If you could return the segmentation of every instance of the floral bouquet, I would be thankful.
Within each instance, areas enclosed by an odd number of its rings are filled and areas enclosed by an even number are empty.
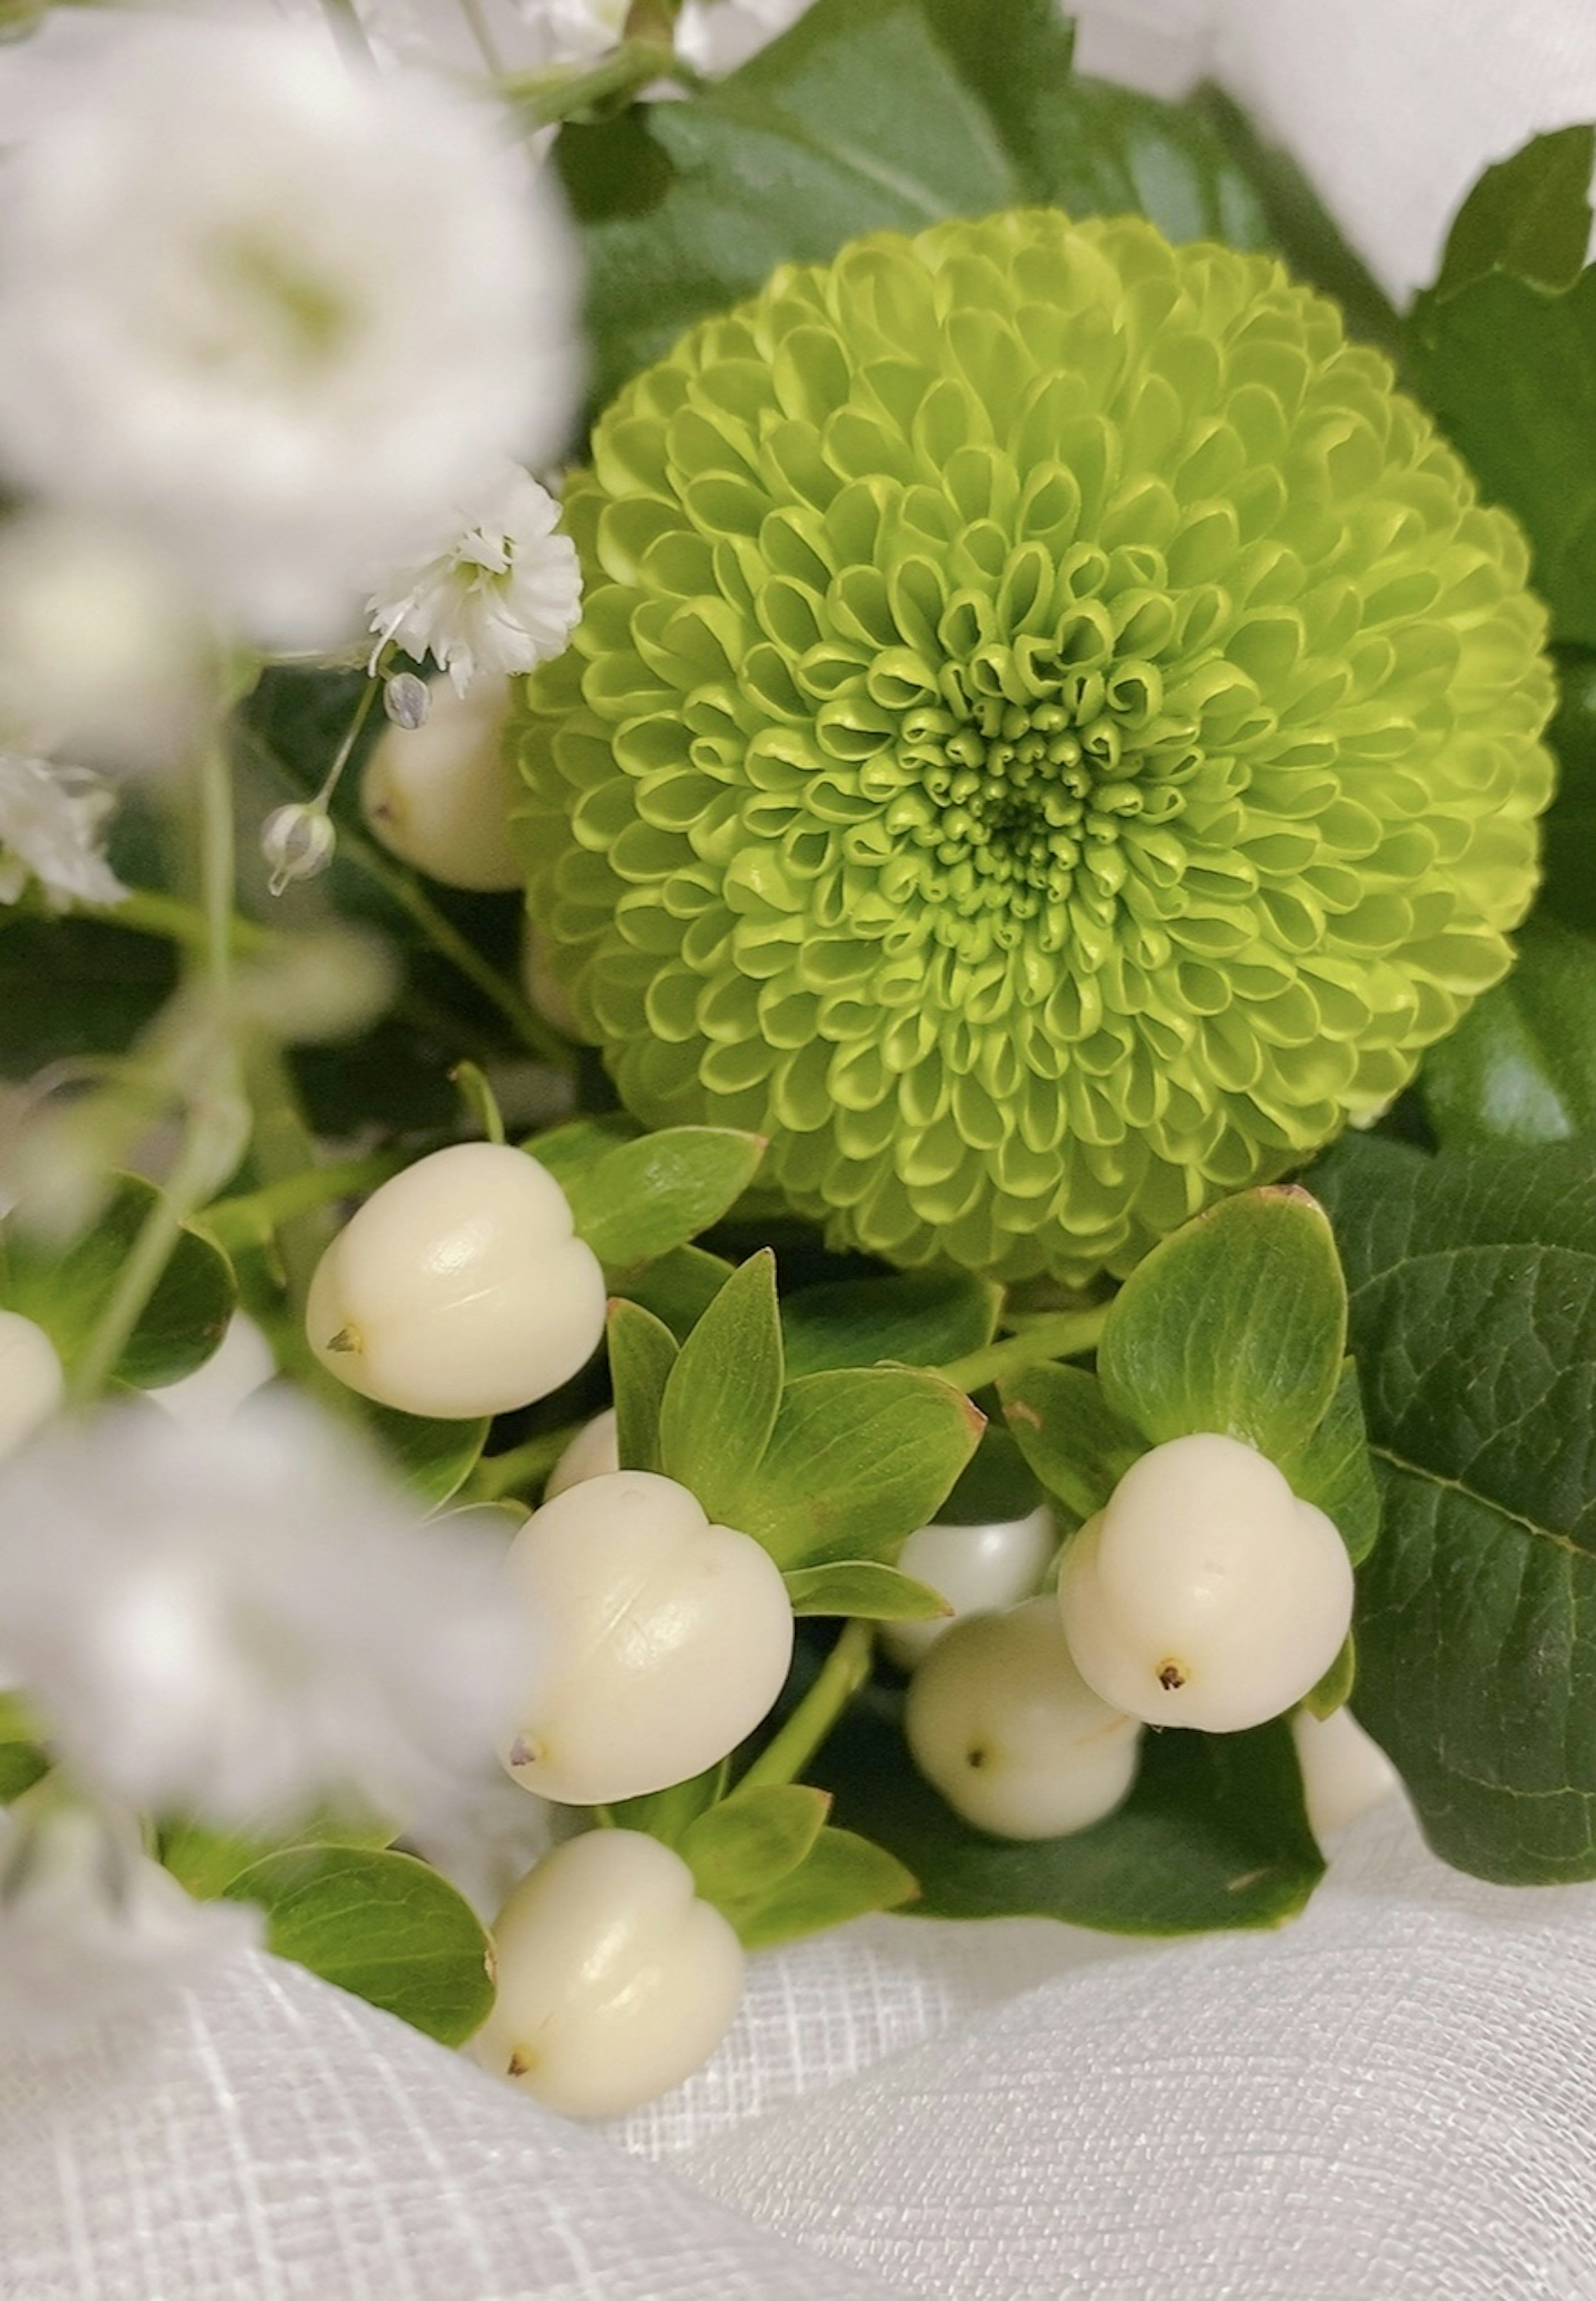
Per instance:
[[[1587,266],[1595,130],[1558,128],[1464,183],[1436,276],[1400,312],[1286,155],[1213,86],[1176,103],[1082,74],[1053,0],[634,0],[63,7],[8,0],[0,113],[0,943],[7,1078],[0,1115],[0,2035],[48,2080],[95,2023],[153,2038],[197,1979],[264,1945],[570,2117],[622,2117],[715,2063],[757,1954],[884,1911],[1162,1937],[1277,1928],[1304,1909],[1340,1832],[1400,1784],[1435,1856],[1499,1886],[1596,1878],[1592,1401],[1596,1375],[1596,267]]]

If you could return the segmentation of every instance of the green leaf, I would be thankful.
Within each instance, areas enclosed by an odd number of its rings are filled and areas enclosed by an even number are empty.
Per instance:
[[[7,1804],[49,1772],[53,1761],[38,1739],[41,1730],[39,1721],[18,1697],[0,1692],[0,1805]]]
[[[575,1228],[609,1271],[626,1272],[678,1249],[723,1215],[752,1181],[765,1151],[765,1137],[727,1128],[681,1125],[616,1144],[560,1177],[572,1210]]]
[[[1357,1712],[1400,1768],[1434,1850],[1457,1866],[1504,1883],[1529,1883],[1596,1876],[1596,1150],[1585,1144],[1425,1156],[1379,1138],[1349,1137],[1315,1172],[1339,1235],[1352,1290],[1353,1330],[1383,1508],[1382,1539],[1358,1575]]]
[[[1356,1681],[1357,1669],[1356,1639],[1349,1632],[1337,1657],[1321,1679],[1303,1699],[1303,1706],[1312,1716],[1322,1720],[1333,1715],[1349,1702]]]
[[[640,1273],[617,1280],[614,1292],[655,1314],[679,1342],[684,1342],[732,1273],[732,1265],[722,1257],[687,1244],[667,1253]]]
[[[269,1950],[449,2046],[459,2046],[481,2025],[494,1997],[489,1937],[465,1902],[436,1871],[409,1855],[390,1852],[305,1846],[275,1853],[234,1878],[225,1888],[226,1897],[255,1904],[267,1912]]]
[[[1157,1443],[1193,1432],[1220,1432],[1242,1438],[1273,1459],[1301,1443],[1323,1418],[1336,1388],[1346,1344],[1346,1290],[1324,1210],[1301,1188],[1274,1185],[1224,1200],[1160,1243],[1139,1265],[1111,1307],[1098,1354],[1098,1370],[1110,1407]]]
[[[218,1832],[193,1820],[180,1821],[162,1832],[159,1860],[191,1895],[203,1900],[221,1896],[244,1872],[276,1854],[313,1846],[376,1850],[389,1846],[397,1833],[392,1824],[376,1819],[328,1812],[298,1824],[288,1837],[253,1838]]]
[[[1110,1407],[1100,1382],[1082,1368],[1046,1363],[1032,1368],[999,1388],[1006,1418],[1021,1451],[1040,1483],[1083,1521],[1101,1510],[1127,1470],[1149,1449],[1140,1432]]]
[[[730,1761],[724,1759],[698,1775],[659,1791],[614,1803],[606,1811],[612,1826],[644,1832],[672,1846],[677,1846],[688,1827],[724,1795]]]
[[[895,1568],[872,1560],[848,1560],[789,1571],[784,1577],[795,1615],[884,1620],[928,1620],[947,1619],[955,1611],[940,1593]]]
[[[413,1415],[362,1400],[360,1413],[405,1485],[428,1510],[439,1510],[458,1492],[478,1463],[492,1424],[488,1417],[468,1421],[438,1419]]]
[[[1001,1422],[991,1422],[982,1434],[974,1452],[938,1511],[938,1523],[955,1526],[981,1526],[1014,1521],[1028,1517],[1044,1500],[1044,1489],[1009,1431]]]
[[[1407,363],[1416,386],[1473,471],[1486,499],[1503,504],[1522,521],[1530,540],[1534,586],[1551,610],[1553,637],[1565,641],[1596,643],[1596,266],[1590,266],[1559,294],[1508,271],[1492,269],[1448,290],[1420,296],[1410,316]],[[1557,269],[1574,225],[1565,175],[1553,173],[1563,189],[1562,222],[1535,228],[1552,250],[1544,268]],[[1457,277],[1474,270],[1466,242]]]
[[[1420,1092],[1432,1129],[1445,1150],[1481,1142],[1549,1142],[1596,1133],[1596,939],[1551,920],[1533,917],[1521,933],[1514,972],[1477,1000],[1454,1032],[1427,1054],[1420,1077]]]
[[[742,1515],[730,1521],[761,1542],[783,1569],[891,1555],[914,1529],[933,1519],[975,1445],[985,1420],[964,1394],[927,1371],[875,1368],[807,1375],[787,1385],[763,1460],[740,1496]]]
[[[911,1901],[918,1890],[914,1875],[883,1848],[850,1831],[829,1827],[822,1829],[806,1860],[767,1895],[755,1903],[723,1909],[748,1950],[773,1947]]]
[[[1501,271],[1554,293],[1570,288],[1585,264],[1592,221],[1590,188],[1596,155],[1596,130],[1588,124],[1567,127],[1537,137],[1508,159],[1488,168],[1469,193],[1451,225],[1440,275],[1431,293],[1442,303],[1494,272]]]
[[[965,1918],[1038,1914],[1109,1932],[1161,1936],[1278,1925],[1301,1909],[1324,1868],[1304,1814],[1300,1778],[1288,1723],[1279,1720],[1249,1732],[1216,1736],[1168,1729],[1145,1735],[1139,1776],[1126,1803],[1103,1821],[1069,1837],[1024,1842],[999,1839],[962,1821],[915,1770],[895,1722],[899,1704],[878,1689],[847,1717],[823,1749],[815,1772],[837,1795],[836,1817],[896,1854],[920,1881],[916,1915]]]
[[[606,1327],[608,1357],[617,1418],[617,1447],[621,1468],[657,1472],[660,1467],[660,1418],[663,1398],[677,1360],[677,1346],[668,1329],[648,1311],[628,1301],[614,1301],[609,1304]]]
[[[714,1520],[748,1531],[740,1510],[776,1422],[782,1391],[783,1362],[773,1254],[766,1248],[749,1258],[728,1280],[682,1346],[664,1389],[659,1418],[661,1461],[665,1473],[688,1487]]]
[[[617,1149],[639,1141],[643,1132],[639,1123],[622,1111],[581,1116],[525,1138],[518,1146],[552,1175],[568,1196],[581,1187],[582,1176]]]
[[[1344,1360],[1332,1402],[1322,1422],[1304,1442],[1277,1457],[1277,1465],[1297,1495],[1323,1510],[1338,1527],[1355,1567],[1371,1552],[1380,1531],[1380,1502],[1368,1448],[1356,1362]]]
[[[781,1313],[788,1372],[793,1376],[883,1363],[933,1367],[961,1358],[991,1342],[1003,1297],[1000,1288],[967,1274],[915,1274],[835,1282],[805,1288],[783,1300]]]
[[[818,1837],[831,1803],[825,1793],[794,1783],[740,1789],[699,1815],[682,1833],[677,1847],[693,1872],[699,1896],[718,1907],[752,1901],[768,1894],[806,1858]]]
[[[556,151],[589,254],[589,326],[597,346],[596,396],[602,402],[631,374],[667,350],[688,324],[754,293],[782,262],[827,262],[845,242],[873,230],[918,230],[948,215],[980,215],[1027,202],[1063,204],[1073,214],[1145,213],[1177,239],[1216,235],[1244,247],[1265,244],[1263,216],[1243,174],[1196,113],[1070,75],[1070,38],[1049,0],[815,0],[792,29],[695,102],[658,105],[598,127],[566,128]]]
[[[69,1373],[94,1330],[139,1232],[160,1195],[154,1186],[138,1177],[118,1176],[113,1193],[88,1232],[62,1252],[21,1234],[9,1242],[8,1307],[37,1322],[50,1337]],[[198,1369],[221,1341],[237,1298],[230,1263],[215,1246],[185,1227],[146,1310],[113,1371],[118,1382],[142,1389],[166,1385]]]
[[[1596,935],[1596,874],[1590,862],[1596,850],[1596,657],[1577,650],[1560,649],[1553,657],[1559,679],[1559,705],[1546,734],[1559,766],[1558,785],[1551,805],[1542,821],[1542,858],[1545,878],[1534,916],[1539,923],[1550,916],[1588,934]]]

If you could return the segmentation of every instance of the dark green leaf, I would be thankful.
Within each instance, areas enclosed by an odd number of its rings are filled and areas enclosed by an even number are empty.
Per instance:
[[[386,1455],[412,1493],[430,1510],[439,1509],[457,1493],[478,1463],[491,1425],[488,1417],[468,1421],[435,1419],[413,1415],[363,1400],[360,1403],[362,1417],[375,1435]]]
[[[724,1910],[747,1949],[773,1947],[913,1900],[917,1889],[916,1879],[892,1854],[851,1831],[826,1827],[821,1831],[805,1862],[763,1900]]]
[[[1273,1458],[1301,1443],[1322,1418],[1334,1393],[1346,1345],[1346,1291],[1329,1225],[1316,1201],[1296,1186],[1266,1186],[1222,1201],[1162,1242],[1137,1268],[1111,1307],[1098,1355],[1099,1373],[1110,1407],[1157,1443],[1193,1432],[1220,1432],[1242,1438]]]
[[[668,1329],[648,1311],[628,1301],[613,1301],[607,1313],[607,1349],[617,1418],[616,1429],[620,1468],[656,1472],[660,1467],[660,1418],[662,1402],[678,1356],[675,1343]]]
[[[1323,1872],[1322,1858],[1308,1828],[1290,1726],[1280,1720],[1248,1733],[1216,1736],[1170,1730],[1146,1734],[1138,1778],[1126,1803],[1103,1821],[1071,1836],[1027,1843],[999,1839],[962,1822],[914,1769],[895,1722],[898,1704],[878,1691],[855,1710],[826,1744],[815,1771],[837,1793],[837,1819],[880,1843],[908,1866],[921,1885],[915,1914],[964,1918],[1032,1914],[1118,1933],[1157,1935],[1274,1926],[1299,1912]]]
[[[1044,1500],[1044,1490],[1008,1429],[1000,1422],[988,1423],[972,1456],[938,1511],[938,1523],[954,1526],[982,1526],[1015,1521],[1029,1516]]]
[[[639,1273],[617,1282],[616,1292],[652,1312],[666,1326],[679,1343],[685,1340],[731,1274],[732,1265],[719,1256],[689,1244],[673,1250]]]
[[[948,1618],[954,1611],[940,1594],[891,1566],[867,1560],[849,1560],[790,1571],[784,1577],[795,1615],[887,1620],[931,1620]]]
[[[712,1519],[743,1530],[744,1498],[771,1438],[781,1397],[783,1360],[773,1253],[763,1249],[733,1272],[683,1345],[663,1391],[659,1425],[662,1468],[691,1491]]]
[[[737,1791],[701,1814],[683,1831],[677,1847],[693,1872],[699,1896],[721,1908],[765,1896],[806,1857],[819,1835],[831,1803],[823,1792],[795,1784],[760,1786]]]
[[[1480,998],[1454,1032],[1427,1054],[1419,1081],[1425,1111],[1441,1148],[1466,1147],[1473,1142],[1548,1142],[1596,1133],[1596,940],[1551,919],[1532,918],[1520,935],[1517,959],[1510,976]],[[1596,883],[1596,855],[1592,855],[1586,876]]]
[[[0,1692],[0,1805],[11,1803],[50,1770],[52,1761],[38,1738],[41,1730],[39,1722],[18,1697]]]
[[[1370,1459],[1356,1365],[1351,1360],[1344,1361],[1332,1402],[1322,1422],[1303,1443],[1281,1453],[1276,1463],[1297,1495],[1323,1510],[1339,1528],[1354,1566],[1360,1564],[1375,1544],[1380,1527],[1379,1495]]]
[[[424,1862],[395,1852],[309,1846],[275,1853],[230,1881],[225,1897],[255,1904],[266,1912],[270,1951],[409,2023],[447,2046],[459,2046],[479,2028],[494,2002],[489,1946],[483,1929],[462,1897]]]
[[[1006,1418],[1022,1452],[1040,1482],[1083,1521],[1103,1508],[1130,1466],[1149,1450],[1145,1438],[1110,1407],[1099,1380],[1082,1368],[1047,1363],[1030,1369],[1000,1388]]]
[[[44,1327],[69,1371],[86,1344],[116,1284],[130,1251],[159,1195],[151,1184],[130,1176],[117,1178],[113,1196],[87,1234],[62,1252],[20,1235],[9,1242],[9,1307]],[[221,1343],[237,1299],[232,1274],[226,1258],[210,1243],[185,1228],[150,1301],[114,1370],[118,1382],[141,1388],[163,1386],[198,1369]]]
[[[624,1273],[668,1253],[720,1218],[751,1183],[765,1149],[764,1137],[731,1129],[708,1126],[683,1126],[659,1131],[609,1148],[603,1155],[560,1176],[578,1232],[609,1270]]]
[[[1400,1770],[1433,1845],[1449,1862],[1501,1882],[1527,1883],[1596,1876],[1596,1150],[1583,1144],[1425,1157],[1377,1138],[1349,1137],[1315,1171],[1340,1237],[1352,1290],[1353,1331],[1383,1510],[1381,1541],[1358,1575],[1357,1712]]]
[[[1546,735],[1560,768],[1558,789],[1542,824],[1544,882],[1535,916],[1541,921],[1550,916],[1586,934],[1596,935],[1596,873],[1591,860],[1596,854],[1596,657],[1575,649],[1558,650],[1555,658],[1559,680],[1559,705]]]
[[[689,1826],[723,1796],[729,1770],[729,1760],[723,1759],[702,1773],[660,1791],[614,1803],[606,1811],[613,1826],[649,1834],[669,1845],[677,1846]]]
[[[784,1300],[781,1312],[788,1371],[792,1376],[888,1362],[916,1366],[938,1367],[982,1347],[992,1339],[1002,1299],[1001,1289],[968,1274],[917,1274],[837,1282],[805,1288]]]
[[[1596,153],[1596,128],[1578,124],[1538,136],[1509,158],[1488,168],[1469,193],[1451,225],[1440,275],[1432,293],[1441,303],[1498,270],[1552,292],[1569,288],[1583,267],[1590,241],[1592,213],[1589,194]]]
[[[730,1521],[759,1540],[784,1569],[892,1554],[911,1531],[932,1519],[976,1444],[984,1419],[965,1396],[929,1372],[878,1368],[805,1376],[787,1386],[758,1475],[743,1490],[740,1516]]]

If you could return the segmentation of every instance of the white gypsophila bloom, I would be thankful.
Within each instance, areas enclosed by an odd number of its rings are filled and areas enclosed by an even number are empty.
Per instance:
[[[580,381],[574,237],[547,172],[531,171],[495,113],[422,74],[360,71],[326,39],[285,23],[138,17],[81,46],[41,87],[29,131],[8,156],[0,239],[0,461],[38,490],[146,524],[248,635],[269,645],[314,648],[344,641],[356,624],[360,572],[404,550],[404,539],[505,456],[541,459],[562,448],[572,422]]]
[[[63,909],[73,903],[113,904],[128,892],[105,861],[102,843],[104,824],[115,803],[113,795],[98,776],[85,769],[0,750],[0,903],[16,903],[31,880],[37,882],[51,908]]]
[[[79,515],[37,510],[0,527],[0,741],[102,767],[146,767],[175,763],[190,743],[207,699],[213,664],[209,638],[192,599],[163,557],[138,539]]]
[[[575,63],[594,61],[617,45],[623,36],[631,0],[515,0],[519,14],[539,38],[546,61],[552,63]]]
[[[685,0],[677,25],[676,47],[682,58],[706,75],[719,76],[734,70],[796,22],[810,4],[810,0]]]
[[[49,2049],[69,2043],[89,2023],[159,2010],[175,1991],[189,1986],[215,1963],[257,1944],[263,1930],[258,1911],[230,1901],[196,1902],[140,1850],[136,1833],[85,1807],[60,1803],[53,1793],[37,1808],[26,1800],[0,1817],[0,2038],[8,2048]]]
[[[372,664],[385,644],[395,640],[418,660],[430,652],[463,696],[478,673],[521,674],[562,652],[581,616],[581,576],[574,544],[556,529],[560,506],[525,470],[512,468],[458,505],[413,559],[381,581],[368,604],[370,627],[378,636]]]
[[[614,46],[623,36],[631,0],[472,0],[469,7],[461,0],[356,0],[363,25],[385,60],[466,71],[518,71],[593,62]]]
[[[50,1719],[54,1743],[82,1778],[134,1807],[255,1831],[288,1824],[317,1804],[343,1795],[397,1822],[480,1761],[526,1655],[503,1607],[499,1541],[465,1524],[423,1527],[353,1434],[295,1394],[265,1393],[221,1427],[187,1429],[144,1407],[110,1407],[88,1425],[45,1435],[0,1472],[0,1607],[7,1661]]]

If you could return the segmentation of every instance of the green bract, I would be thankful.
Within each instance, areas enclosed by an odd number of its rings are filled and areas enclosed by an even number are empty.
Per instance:
[[[556,969],[632,1109],[652,1125],[707,1121],[768,1134],[773,1178],[836,1237],[910,1264],[940,1257],[1006,1277],[1124,1268],[1211,1198],[1278,1172],[1389,1098],[1510,958],[1504,935],[1527,908],[1551,765],[1537,741],[1552,700],[1523,544],[1371,349],[1347,344],[1337,310],[1266,259],[1170,243],[1141,221],[1082,223],[1040,210],[858,240],[827,267],[784,268],[752,302],[692,330],[610,406],[566,504],[589,590],[573,650],[533,682],[522,747],[531,898]]]

